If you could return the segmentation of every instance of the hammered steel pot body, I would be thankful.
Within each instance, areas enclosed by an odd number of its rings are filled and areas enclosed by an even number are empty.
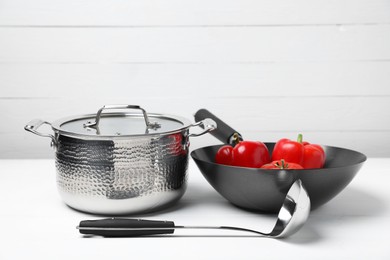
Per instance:
[[[188,159],[188,145],[182,142],[188,134],[187,131],[166,135],[161,135],[153,137],[143,137],[109,140],[85,140],[59,135],[57,140],[55,162],[56,160],[57,182],[58,189],[65,203],[76,209],[93,213],[106,214],[122,214],[154,210],[175,202],[184,194],[186,186]]]
[[[113,215],[137,213],[161,209],[170,205],[179,200],[186,190],[189,146],[189,139],[206,133],[216,128],[215,122],[211,120],[203,120],[193,124],[181,117],[157,114],[149,114],[143,109],[138,106],[130,105],[108,105],[100,109],[97,114],[90,114],[65,118],[56,121],[52,124],[42,120],[34,120],[25,125],[25,130],[38,135],[51,138],[55,153],[55,160],[58,190],[65,203],[71,207],[78,210],[98,214],[109,214]],[[143,114],[115,113],[102,113],[103,109],[140,109]],[[45,123],[52,127],[54,134],[48,134],[37,131],[39,127]],[[190,128],[195,126],[202,126],[203,130],[199,133],[190,133]]]

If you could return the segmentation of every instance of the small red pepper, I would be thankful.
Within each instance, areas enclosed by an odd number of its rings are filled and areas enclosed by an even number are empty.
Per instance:
[[[300,165],[295,163],[287,162],[285,162],[282,158],[281,160],[273,161],[272,162],[268,164],[265,164],[260,168],[265,169],[305,169]]]
[[[297,141],[293,141],[288,139],[280,139],[275,145],[272,155],[272,161],[283,159],[288,162],[300,164],[304,169],[315,168],[323,168],[325,161],[325,153],[323,149],[320,145],[315,144],[311,144],[307,142],[302,142],[303,136],[299,133]]]
[[[233,147],[229,145],[225,145],[220,148],[219,149],[215,157],[215,162],[219,164],[230,165],[232,165],[232,155]]]
[[[259,168],[263,165],[270,162],[270,155],[267,147],[264,143],[257,141],[239,141],[238,135],[236,139],[236,145],[233,147],[229,145],[222,146],[218,151],[215,157],[215,162],[221,164],[236,166],[244,167]]]

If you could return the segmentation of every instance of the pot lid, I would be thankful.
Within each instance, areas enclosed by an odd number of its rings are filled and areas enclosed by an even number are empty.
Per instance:
[[[141,136],[175,132],[189,127],[191,123],[187,120],[183,118],[175,116],[158,114],[150,114],[140,107],[133,105],[105,105],[96,114],[92,114],[70,117],[58,120],[52,124],[53,128],[63,134],[73,136],[79,136],[96,138],[103,137],[110,138],[124,136]],[[142,113],[130,113],[123,111],[125,109],[137,109],[142,111]],[[121,112],[109,113],[103,113],[103,110],[108,110],[111,109],[121,109]]]

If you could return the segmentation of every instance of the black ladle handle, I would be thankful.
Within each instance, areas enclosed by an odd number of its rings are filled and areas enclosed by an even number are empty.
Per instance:
[[[201,109],[196,112],[194,116],[196,122],[207,118],[211,118],[213,120],[217,123],[217,129],[214,130],[209,133],[224,143],[230,144],[234,145],[235,144],[233,136],[236,132],[237,133],[240,140],[243,140],[241,134],[240,134],[235,130],[209,111],[205,109]]]
[[[264,236],[269,236],[270,234],[260,232],[255,230],[230,226],[175,226],[173,221],[162,221],[138,219],[112,218],[110,219],[86,220],[81,221],[79,226],[77,228],[81,234],[104,236],[105,237],[134,237],[165,234],[173,234],[174,229],[203,229],[214,230],[218,229],[240,231],[253,233]]]
[[[78,227],[80,233],[90,235],[98,235],[106,237],[133,237],[153,235],[166,234],[173,234],[175,225],[173,221],[162,221],[137,219],[115,218],[106,218],[108,219],[90,220],[85,220],[81,221]]]

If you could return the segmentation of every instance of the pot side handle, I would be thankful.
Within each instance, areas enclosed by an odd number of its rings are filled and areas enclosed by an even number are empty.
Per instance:
[[[56,144],[56,140],[54,136],[55,135],[45,133],[37,132],[38,128],[44,124],[51,125],[49,122],[38,119],[34,119],[27,124],[25,125],[24,129],[29,132],[33,133],[39,136],[52,138],[50,139],[52,140],[51,145],[51,146],[55,146]]]
[[[226,144],[229,144],[234,145],[235,143],[234,138],[234,134],[237,133],[240,140],[243,140],[242,136],[235,130],[219,118],[206,109],[200,109],[195,113],[194,118],[195,116],[195,121],[201,120],[207,118],[209,118],[213,120],[217,123],[218,127],[219,128],[215,131],[211,133],[211,134],[219,140]]]
[[[217,129],[217,123],[213,120],[209,118],[207,118],[200,121],[195,123],[195,124],[190,125],[190,127],[199,126],[203,128],[204,130],[198,133],[191,133],[190,132],[189,137],[195,137],[200,136],[207,133],[212,131],[216,129]]]

